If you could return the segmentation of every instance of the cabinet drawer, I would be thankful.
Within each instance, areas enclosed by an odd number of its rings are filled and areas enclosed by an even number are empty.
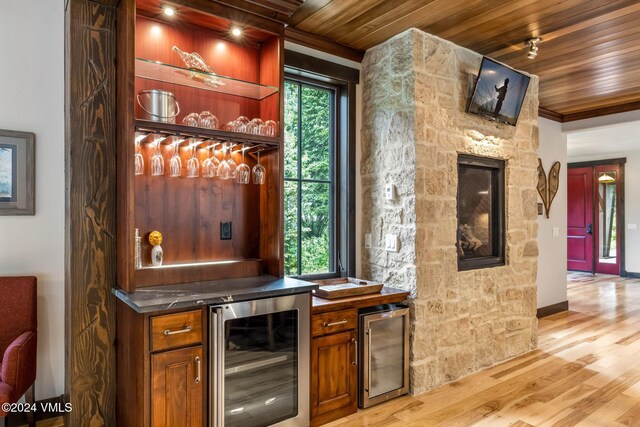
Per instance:
[[[357,309],[348,309],[339,311],[325,313],[313,315],[312,320],[312,336],[319,336],[343,331],[355,329],[357,328]]]
[[[187,312],[151,317],[151,351],[155,351],[195,344],[202,343],[202,310],[195,310]]]

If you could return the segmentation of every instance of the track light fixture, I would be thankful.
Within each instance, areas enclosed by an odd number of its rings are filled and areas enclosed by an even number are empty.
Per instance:
[[[538,53],[539,47],[539,46],[542,42],[542,38],[538,37],[525,41],[525,47],[529,48],[527,55],[528,59],[535,59]]]

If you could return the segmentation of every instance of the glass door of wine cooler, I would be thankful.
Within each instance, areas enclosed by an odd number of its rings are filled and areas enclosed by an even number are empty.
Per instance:
[[[408,392],[409,332],[409,308],[402,306],[388,305],[360,311],[360,341],[362,345],[362,360],[360,364],[360,382],[359,405],[364,408],[380,403]]]
[[[308,422],[308,363],[309,295],[305,294],[229,304],[212,308],[211,373],[212,427],[255,427],[275,425],[282,426],[306,426]]]

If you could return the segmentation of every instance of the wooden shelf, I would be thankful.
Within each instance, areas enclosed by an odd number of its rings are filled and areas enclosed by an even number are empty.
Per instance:
[[[141,78],[194,88],[200,90],[205,90],[252,99],[261,100],[279,92],[277,87],[250,82],[229,77],[200,71],[192,69],[188,69],[145,59],[136,58],[135,63],[135,76]]]
[[[135,122],[135,127],[136,131],[180,136],[197,137],[209,139],[216,139],[240,143],[245,143],[253,145],[262,145],[276,148],[281,146],[279,137],[270,137],[233,132],[216,129],[210,129],[174,124],[163,123],[137,119]]]

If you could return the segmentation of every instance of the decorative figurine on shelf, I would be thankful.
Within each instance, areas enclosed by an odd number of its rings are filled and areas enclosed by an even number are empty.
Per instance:
[[[158,231],[152,231],[149,235],[149,242],[153,247],[151,251],[151,260],[153,266],[161,266],[163,261],[163,250],[161,244],[163,239],[162,234]]]
[[[138,269],[142,268],[142,261],[141,246],[142,238],[139,234],[139,229],[135,227],[134,244],[134,269]]]
[[[196,52],[188,53],[181,50],[176,46],[171,47],[180,57],[188,68],[194,70],[201,71],[206,73],[213,74],[213,76],[205,76],[198,73],[190,72],[190,78],[196,80],[203,82],[203,83],[212,87],[224,86],[224,82],[215,77],[215,73],[211,67],[207,65],[203,58]]]

